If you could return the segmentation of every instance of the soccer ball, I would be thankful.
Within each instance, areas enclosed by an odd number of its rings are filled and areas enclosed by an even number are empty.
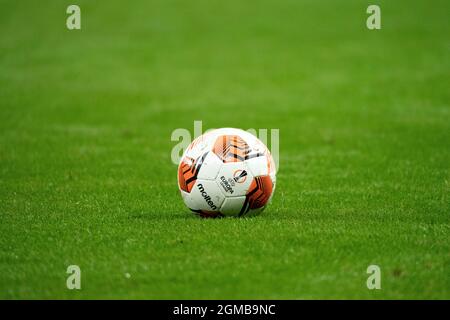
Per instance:
[[[267,147],[257,138],[251,134],[240,129],[224,128],[210,131],[198,137],[188,146],[181,159],[178,169],[178,185],[184,202],[189,209],[201,217],[244,216],[257,215],[264,209],[271,199],[275,188],[276,176],[276,170],[274,161]]]

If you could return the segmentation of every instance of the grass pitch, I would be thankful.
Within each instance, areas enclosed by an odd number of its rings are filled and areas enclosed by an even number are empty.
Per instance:
[[[65,26],[67,1],[0,1],[0,298],[206,298],[291,298],[361,298],[365,299],[450,298],[450,190],[449,1],[377,1],[382,11],[382,30],[370,31],[365,27],[368,1],[132,1],[76,1],[82,12],[82,31],[68,31]],[[203,120],[203,127],[280,128],[280,168],[274,200],[262,216],[251,219],[202,220],[191,215],[182,202],[176,185],[176,166],[170,162],[171,132],[176,128],[192,128],[194,120]],[[66,289],[66,267],[73,264],[82,267],[82,290]],[[381,266],[382,290],[368,290],[366,269],[371,263]]]

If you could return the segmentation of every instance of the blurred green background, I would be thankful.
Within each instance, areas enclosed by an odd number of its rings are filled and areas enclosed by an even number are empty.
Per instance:
[[[146,298],[163,299],[280,298],[450,299],[450,203],[449,8],[449,1],[196,1],[75,1],[81,8],[82,30],[68,31],[66,25],[68,1],[0,1],[0,299],[45,298]],[[251,219],[201,220],[190,214],[181,201],[176,182],[176,167],[170,160],[172,131],[177,128],[193,129],[193,120],[202,120],[204,129],[224,127],[280,129],[280,168],[274,201],[261,216]],[[82,272],[82,290],[66,289],[67,265],[79,265]],[[367,5],[378,4],[381,8],[382,30],[366,29]],[[382,290],[368,290],[366,269],[371,263],[381,266]]]

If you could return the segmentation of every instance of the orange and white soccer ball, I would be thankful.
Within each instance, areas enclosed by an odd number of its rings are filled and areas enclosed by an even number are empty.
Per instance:
[[[238,129],[224,128],[210,131],[198,137],[191,143],[182,156],[178,169],[178,185],[184,202],[190,210],[202,217],[247,216],[259,214],[271,200],[275,188],[276,178],[276,168],[271,154],[267,147],[257,138],[248,132]]]

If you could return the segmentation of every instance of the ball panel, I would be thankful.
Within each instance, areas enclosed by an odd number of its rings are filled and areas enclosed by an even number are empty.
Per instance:
[[[222,136],[217,137],[213,147],[213,151],[224,163],[244,161],[251,150],[248,144],[238,135],[222,135]]]
[[[222,166],[216,179],[216,181],[224,195],[228,197],[245,196],[253,179],[253,176],[245,163],[246,162],[237,162],[233,163],[224,163]]]
[[[247,213],[252,209],[258,209],[264,207],[268,202],[272,194],[273,188],[273,184],[272,179],[268,176],[259,176],[254,178],[251,184],[248,192],[246,195],[246,199],[242,209],[239,215],[241,216]]]
[[[178,170],[178,182],[180,190],[182,190],[186,192],[190,192],[197,179],[198,174],[203,164],[203,162],[207,155],[206,153],[200,156],[195,159],[188,156],[185,156],[180,163]]]
[[[218,211],[223,202],[225,198],[215,181],[209,180],[202,180],[198,179],[193,187],[191,191],[191,198],[195,201],[195,205],[194,209],[200,210],[213,211]]]
[[[199,171],[198,175],[198,179],[209,180],[215,180],[218,175],[219,171],[221,168],[223,164],[221,160],[212,152],[208,152],[208,153],[202,164],[201,168]]]
[[[213,144],[215,140],[215,136],[212,132],[208,132],[204,134],[199,136],[192,141],[185,151],[184,155],[182,156],[189,156],[193,158],[196,158],[201,155],[211,150]]]
[[[229,197],[225,198],[224,202],[220,208],[220,212],[225,216],[237,216],[240,212],[244,204],[246,197],[244,196],[240,196],[242,197]]]
[[[188,208],[192,210],[192,209],[196,209],[197,205],[196,200],[192,198],[191,194],[181,190],[180,191],[183,201]]]
[[[249,169],[254,177],[259,176],[265,175],[269,175],[270,171],[270,163],[266,155],[262,156],[251,159],[245,161],[246,164]]]

